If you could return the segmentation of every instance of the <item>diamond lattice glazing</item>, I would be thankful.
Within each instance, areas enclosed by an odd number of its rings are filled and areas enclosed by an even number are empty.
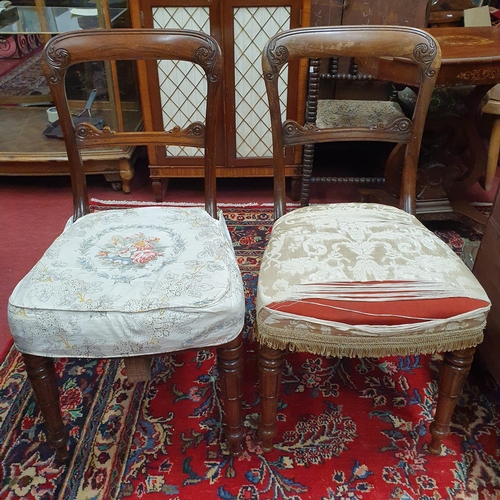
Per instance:
[[[250,8],[234,8],[235,78],[236,138],[236,157],[257,157],[272,156],[271,144],[272,143],[267,99],[261,68],[261,55],[263,47],[270,37],[278,32],[290,28],[290,7],[250,7]],[[285,67],[280,76],[280,99],[284,111],[287,95],[287,71]]]
[[[163,122],[165,130],[171,129],[176,125],[182,128],[195,121],[204,122],[206,101],[206,81],[204,72],[197,66],[185,61],[159,61],[158,66]],[[154,28],[171,28],[190,29],[209,33],[209,9],[204,7],[163,7],[153,9]],[[167,156],[203,156],[203,151],[197,148],[170,146],[167,148]]]

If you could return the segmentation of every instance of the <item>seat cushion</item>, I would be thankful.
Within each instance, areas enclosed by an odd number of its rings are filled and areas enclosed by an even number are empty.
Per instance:
[[[386,128],[398,120],[404,120],[409,126],[410,122],[406,117],[398,103],[389,101],[349,100],[318,100],[316,126],[321,129],[330,128],[356,128],[373,129]]]
[[[440,352],[471,347],[481,342],[490,302],[478,281],[452,250],[414,217],[396,208],[376,204],[346,203],[330,205],[315,205],[290,212],[276,222],[261,265],[258,287],[257,310],[258,340],[274,348],[304,351],[333,356],[377,356]]]
[[[163,353],[194,347],[212,346],[224,343],[236,337],[242,328],[244,316],[244,297],[242,280],[222,213],[217,221],[200,208],[174,208],[152,207],[123,210],[114,210],[86,215],[68,226],[29,273],[18,283],[9,300],[9,323],[16,346],[21,352],[50,357],[108,357]]]

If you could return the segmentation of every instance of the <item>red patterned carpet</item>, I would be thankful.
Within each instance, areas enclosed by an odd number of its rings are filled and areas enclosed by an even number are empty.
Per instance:
[[[19,64],[9,70],[0,74],[0,95],[5,96],[22,96],[40,94],[44,95],[48,94],[48,88],[45,79],[41,70],[41,65],[42,51],[40,47],[37,50],[19,60]]]
[[[121,363],[115,360],[60,360],[57,364],[66,423],[71,435],[72,460],[68,467],[59,466],[45,440],[44,428],[24,374],[20,356],[12,349],[2,365],[0,416],[0,452],[2,457],[0,499],[107,499],[122,498],[173,499],[311,499],[315,500],[366,499],[492,499],[500,497],[499,387],[475,365],[453,419],[452,432],[441,457],[428,454],[428,426],[433,414],[439,356],[401,357],[343,360],[327,359],[303,353],[287,356],[280,400],[278,433],[274,452],[262,455],[256,437],[258,402],[256,371],[256,346],[251,340],[254,316],[254,297],[259,263],[272,222],[270,209],[224,208],[246,286],[247,307],[244,391],[246,436],[243,456],[232,460],[219,444],[221,419],[213,350],[194,351],[154,359],[152,382],[132,385],[127,380]],[[480,237],[465,226],[455,223],[439,232],[459,253],[465,242]]]

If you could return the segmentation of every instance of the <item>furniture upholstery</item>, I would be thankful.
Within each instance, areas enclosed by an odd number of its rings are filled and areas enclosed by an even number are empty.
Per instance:
[[[142,30],[116,29],[73,32],[57,36],[46,45],[43,67],[56,104],[71,167],[74,213],[63,232],[15,289],[9,300],[9,323],[16,346],[22,353],[37,402],[45,420],[49,441],[56,449],[58,460],[68,460],[67,437],[61,416],[53,359],[62,357],[125,358],[127,373],[144,370],[145,357],[188,349],[216,347],[225,418],[225,428],[231,454],[239,454],[242,435],[240,382],[242,374],[242,330],[245,310],[243,284],[223,215],[216,205],[215,149],[218,142],[214,112],[220,102],[222,71],[221,51],[216,41],[208,35],[188,30]],[[117,132],[105,126],[102,131],[85,122],[74,127],[65,94],[64,78],[69,65],[86,61],[103,60],[149,60],[179,60],[198,65],[206,76],[201,85],[206,95],[204,122],[195,122],[184,128],[175,127],[161,132]],[[160,144],[197,147],[204,150],[205,174],[205,207],[181,208],[151,207],[90,213],[80,149],[123,144],[127,145]]]
[[[481,342],[486,318],[490,303],[480,284],[453,251],[415,218],[415,184],[422,125],[440,63],[440,50],[435,40],[425,32],[414,28],[370,26],[314,28],[293,30],[278,34],[269,41],[263,51],[263,70],[270,107],[275,167],[275,223],[260,268],[256,309],[261,416],[259,427],[263,451],[270,451],[276,431],[276,417],[280,378],[286,351],[298,351],[337,357],[374,357],[446,352],[441,371],[436,412],[431,428],[432,441],[429,448],[432,453],[439,453],[443,439],[448,435],[451,416],[470,366],[476,345]],[[336,131],[282,120],[278,104],[277,76],[284,65],[296,58],[321,58],[328,54],[354,57],[363,54],[377,58],[399,58],[417,67],[421,82],[411,136],[408,140],[406,158],[401,179],[400,208],[378,204],[344,203],[303,207],[285,214],[283,152],[285,147],[331,139]]]

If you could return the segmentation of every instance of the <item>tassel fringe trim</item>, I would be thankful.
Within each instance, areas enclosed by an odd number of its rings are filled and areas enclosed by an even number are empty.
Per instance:
[[[485,322],[482,326],[469,330],[462,330],[422,334],[414,337],[410,336],[386,337],[347,337],[339,335],[327,336],[317,336],[302,333],[301,337],[296,339],[292,338],[293,332],[262,325],[256,330],[255,337],[258,342],[276,350],[286,350],[292,352],[304,352],[329,357],[380,357],[397,355],[402,356],[421,354],[429,354],[459,350],[474,347],[482,342],[484,337],[483,332]]]

